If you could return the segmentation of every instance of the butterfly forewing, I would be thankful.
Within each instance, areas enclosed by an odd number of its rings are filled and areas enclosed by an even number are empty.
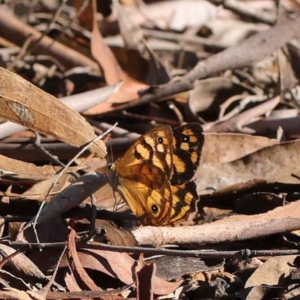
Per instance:
[[[203,131],[200,125],[196,123],[192,123],[179,127],[173,129],[173,171],[170,180],[172,185],[181,184],[191,180],[199,164],[202,149],[204,141]]]
[[[172,129],[169,126],[163,125],[155,127],[142,136],[131,146],[120,160],[115,163],[115,168],[121,177],[123,168],[127,168],[133,165],[138,164],[142,162],[149,162],[159,168],[164,172],[167,177],[169,177],[172,171],[173,160],[172,156],[173,152],[172,145],[173,138]]]

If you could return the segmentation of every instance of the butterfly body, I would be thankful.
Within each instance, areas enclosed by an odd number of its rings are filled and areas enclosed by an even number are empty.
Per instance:
[[[167,125],[158,126],[152,129],[139,138],[127,151],[122,157],[111,166],[107,173],[109,181],[113,189],[119,192],[134,213],[144,225],[173,225],[183,220],[186,216],[191,208],[192,203],[198,198],[195,183],[191,180],[198,165],[203,142],[203,137],[201,125],[196,124],[188,124],[173,130]]]

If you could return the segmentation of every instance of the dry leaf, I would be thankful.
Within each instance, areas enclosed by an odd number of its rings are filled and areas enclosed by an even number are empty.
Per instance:
[[[106,113],[118,109],[118,106],[121,106],[122,104],[126,104],[134,100],[139,98],[138,91],[147,88],[148,86],[142,83],[134,82],[127,81],[118,86],[118,90],[114,93],[104,102],[100,103],[92,108],[84,112],[84,114],[89,115],[98,115]]]
[[[27,180],[36,181],[47,180],[45,179],[53,178],[58,172],[62,170],[62,167],[46,165],[44,166],[35,166],[34,164],[21,161],[17,160],[1,155],[0,156],[0,166],[1,177],[4,178],[27,179]],[[74,172],[80,169],[80,167],[70,167],[63,171],[67,174]]]
[[[0,67],[0,117],[7,120],[17,123],[44,134],[48,134],[62,141],[75,146],[80,147],[92,141],[96,136],[93,129],[85,120],[85,119],[54,97],[41,90],[23,79],[19,76]],[[99,141],[91,144],[90,150],[103,158],[106,154],[106,147],[103,141]]]
[[[254,273],[250,276],[245,285],[245,288],[254,286],[267,285],[276,285],[282,277],[288,276],[293,268],[293,263],[297,256],[295,255],[287,255],[289,256],[273,257],[267,260],[263,265],[256,269]]]
[[[26,276],[32,279],[33,280],[40,282],[44,282],[46,281],[46,277],[40,270],[25,254],[20,252],[18,254],[11,258],[9,260],[18,272],[19,277],[21,275]],[[0,254],[1,261],[5,259],[7,255],[8,256],[16,252],[16,250],[6,245],[0,244],[0,248],[6,256],[4,256]]]
[[[261,149],[276,144],[278,144],[277,140],[264,137],[260,136],[253,136],[244,134],[226,133],[205,133],[205,141],[202,152],[201,157],[201,164],[212,163],[225,163],[233,161],[243,157]]]
[[[106,238],[109,243],[110,244],[118,246],[136,246],[136,242],[134,238],[134,237],[130,231],[123,229],[117,227],[114,223],[103,220],[96,220],[95,226],[97,234],[93,237],[94,241],[99,242],[97,241],[102,242],[102,241],[99,236],[101,233],[103,231]]]
[[[137,294],[137,298],[141,300],[153,300],[153,296],[152,282],[156,272],[156,267],[154,263],[145,263],[143,259],[143,255],[141,254],[136,266],[134,268],[136,280]]]
[[[75,241],[76,232],[72,229],[71,229],[69,234],[67,246],[68,246],[68,253],[67,251],[70,266],[76,278],[78,283],[81,287],[82,289],[87,290],[85,289],[92,290],[101,290],[90,277],[85,270],[77,254],[76,246]]]
[[[0,291],[0,298],[2,299],[6,299],[23,300],[41,300],[39,299],[33,298],[28,295],[27,292],[21,291],[17,289],[13,288],[8,288],[10,289],[6,289],[6,291]]]
[[[293,177],[292,174],[300,174],[300,167],[298,163],[299,159],[299,154],[300,140],[293,141],[280,144],[276,144],[262,149],[239,159],[228,163],[213,163],[201,164],[196,172],[195,177],[197,184],[197,188],[200,194],[201,193],[206,190],[219,190],[235,184],[242,183],[253,180],[263,180],[267,182],[299,183],[299,180]]]
[[[97,4],[96,0],[92,0],[93,23],[93,27],[91,39],[91,52],[93,56],[98,63],[102,67],[107,84],[116,84],[121,80],[126,78],[125,74],[122,71],[118,63],[109,47],[104,43],[103,38],[100,32],[99,27],[97,20]]]
[[[114,252],[94,249],[82,248],[78,254],[83,267],[88,269],[95,270],[102,272],[112,277],[117,278],[126,284],[130,284],[134,283],[133,268],[135,264],[135,260],[126,253],[118,252]],[[182,282],[183,281],[169,282],[156,276],[155,276],[153,280],[153,286],[152,286],[154,294],[160,295],[164,295],[168,294],[172,292],[179,287]]]

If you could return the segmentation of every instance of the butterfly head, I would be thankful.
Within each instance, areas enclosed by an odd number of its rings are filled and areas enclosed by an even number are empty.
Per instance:
[[[116,189],[118,185],[118,176],[116,175],[115,168],[115,163],[108,163],[107,166],[105,173],[107,179],[109,183],[113,189],[113,190],[117,190]]]

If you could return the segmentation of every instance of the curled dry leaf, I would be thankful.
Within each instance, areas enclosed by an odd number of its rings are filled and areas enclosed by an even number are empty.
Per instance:
[[[146,264],[143,259],[143,255],[141,254],[136,266],[134,268],[136,280],[137,294],[138,299],[149,300],[153,300],[153,295],[152,282],[156,272],[156,267],[155,263],[150,263]]]
[[[0,67],[0,117],[7,120],[17,123],[42,133],[50,135],[69,144],[80,147],[92,141],[96,136],[92,127],[86,122],[84,118],[65,105],[56,98],[36,87],[19,76]],[[90,146],[91,151],[103,158],[106,154],[106,147],[103,141],[97,141]]]
[[[114,223],[103,220],[96,220],[96,224],[95,225],[97,234],[93,238],[97,243],[98,239],[98,235],[101,235],[102,230],[104,233],[106,238],[110,244],[118,246],[135,246],[136,244],[134,237],[130,231],[122,229],[117,227]],[[99,242],[101,241],[100,239]]]
[[[108,84],[117,84],[120,80],[125,79],[125,74],[121,69],[110,48],[105,44],[102,36],[100,32],[99,27],[97,20],[97,4],[96,0],[92,0],[92,14],[93,26],[91,40],[91,52],[93,56],[102,68],[104,72],[105,79]]]
[[[75,275],[76,280],[81,287],[82,289],[95,290],[101,290],[90,277],[85,270],[77,254],[75,239],[76,232],[72,229],[71,229],[69,234],[67,246],[68,246],[67,251],[68,258],[70,266],[74,275]]]
[[[191,111],[195,114],[200,113],[200,115],[204,117],[211,114],[218,115],[220,110],[220,105],[227,99],[233,96],[242,95],[252,94],[253,92],[249,87],[247,91],[244,85],[240,84],[229,78],[219,77],[209,78],[195,81],[195,87],[189,93],[189,102]]]
[[[64,279],[67,287],[70,292],[82,291],[80,290],[82,290],[76,281],[76,280],[72,271],[70,269],[70,271],[66,273]]]
[[[210,40],[220,43],[225,47],[229,47],[237,44],[245,39],[250,36],[258,32],[269,29],[269,25],[259,23],[259,24],[244,22],[240,20],[234,19],[227,19],[225,20],[220,18],[218,19],[214,19],[208,22],[206,25],[211,31],[212,33],[210,37]]]

